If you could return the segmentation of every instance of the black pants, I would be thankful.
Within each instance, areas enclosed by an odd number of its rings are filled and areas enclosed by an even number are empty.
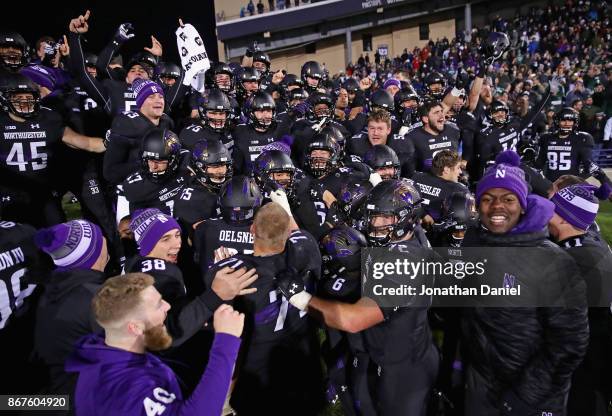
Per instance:
[[[432,344],[423,359],[414,362],[406,361],[393,364],[380,365],[376,388],[376,399],[379,416],[426,416],[427,406],[433,386],[437,377],[439,364],[439,354],[436,348]]]

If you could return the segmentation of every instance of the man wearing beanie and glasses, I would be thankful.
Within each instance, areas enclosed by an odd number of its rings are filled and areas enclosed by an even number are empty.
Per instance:
[[[49,368],[50,378],[49,392],[55,394],[73,394],[76,378],[71,374],[64,372],[64,363],[79,338],[100,328],[91,313],[91,301],[97,289],[102,285],[106,278],[104,270],[109,258],[105,239],[98,225],[82,220],[74,220],[38,231],[34,237],[35,244],[52,258],[56,268],[44,286],[44,291],[38,304],[35,332],[35,350]]]
[[[609,275],[612,270],[612,253],[607,245],[596,239],[588,230],[594,222],[599,208],[599,202],[596,196],[598,187],[585,183],[568,186],[557,191],[551,198],[555,212],[549,224],[550,234],[560,247],[573,257],[580,271],[580,276],[586,281],[589,310],[589,325],[590,333],[589,346],[584,359],[574,374],[568,404],[568,415],[588,414],[593,415],[606,415],[612,386],[609,377],[612,366],[610,355],[612,348],[612,312],[610,308],[612,300],[612,280]]]
[[[247,272],[245,268],[233,270],[228,267],[219,270],[215,276],[211,289],[203,293],[188,293],[182,272],[176,264],[181,246],[181,229],[176,220],[156,209],[147,209],[134,212],[130,226],[139,248],[139,255],[127,261],[125,269],[126,273],[139,272],[150,274],[155,280],[154,286],[172,307],[167,320],[168,329],[174,340],[173,346],[178,346],[195,334],[212,316],[214,312],[223,302],[231,300],[236,296],[255,292],[255,288],[247,289],[257,278],[255,268]],[[188,281],[187,287],[191,287]]]
[[[515,247],[540,247],[538,251],[526,249],[523,253],[535,256],[545,251],[537,261],[542,267],[535,276],[541,284],[551,281],[550,293],[560,288],[572,304],[585,307],[515,307],[520,300],[504,297],[503,301],[511,307],[477,307],[466,309],[463,326],[467,366],[466,415],[499,414],[503,415],[564,414],[572,374],[584,356],[588,342],[588,328],[585,286],[572,259],[547,239],[548,234],[547,225],[553,215],[554,203],[529,193],[518,155],[511,150],[498,154],[493,166],[486,171],[476,190],[476,199],[480,216],[480,226],[468,229],[464,241],[464,247],[494,247],[496,257],[488,260],[496,266],[486,269],[486,283],[496,285],[495,279],[506,275],[500,271],[511,272],[513,279],[531,288],[527,283],[533,281],[533,270],[526,270],[522,261],[511,254],[516,252]]]

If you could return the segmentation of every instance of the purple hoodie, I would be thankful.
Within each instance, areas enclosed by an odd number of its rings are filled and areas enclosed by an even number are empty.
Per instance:
[[[217,333],[210,353],[208,365],[198,385],[188,399],[183,399],[179,384],[173,371],[156,356],[149,353],[139,354],[107,346],[102,336],[93,334],[84,337],[77,343],[75,351],[68,359],[65,366],[66,372],[80,372],[74,397],[74,403],[77,415],[91,416],[102,415],[157,415],[161,416],[176,415],[187,415],[216,416],[221,414],[230,383],[234,365],[240,344],[240,338],[225,333]]]

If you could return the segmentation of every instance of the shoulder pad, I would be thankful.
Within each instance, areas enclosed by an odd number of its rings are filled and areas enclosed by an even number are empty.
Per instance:
[[[594,140],[591,134],[587,132],[583,131],[578,131],[577,134],[585,144],[589,144],[593,145],[594,144]]]

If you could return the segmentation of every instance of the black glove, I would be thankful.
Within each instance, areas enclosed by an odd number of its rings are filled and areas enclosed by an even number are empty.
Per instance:
[[[245,55],[248,57],[253,57],[254,52],[259,51],[258,42],[256,41],[254,41],[247,47]]]
[[[122,23],[118,28],[114,36],[114,40],[118,43],[121,44],[128,40],[133,38],[135,35],[133,24],[129,23]]]
[[[294,268],[290,266],[289,268],[279,273],[275,278],[278,288],[285,298],[294,306],[302,311],[306,310],[312,296],[305,291],[304,277],[308,277],[311,271],[307,271],[304,276],[301,274]]]
[[[304,101],[294,106],[291,111],[294,118],[303,118],[306,114],[308,110],[311,106],[308,102]]]

